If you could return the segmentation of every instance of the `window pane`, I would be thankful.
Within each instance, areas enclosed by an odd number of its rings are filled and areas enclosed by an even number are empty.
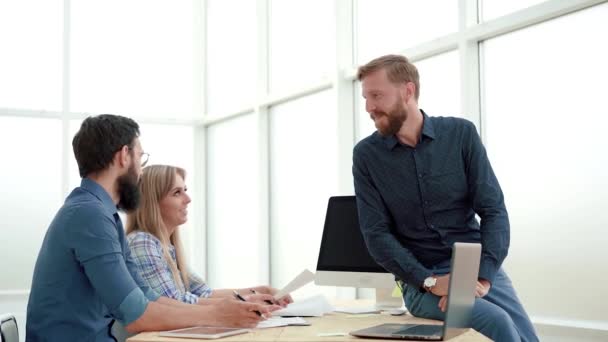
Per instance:
[[[215,113],[220,111],[227,112],[252,106],[256,88],[256,76],[257,65],[256,30],[257,24],[256,17],[256,1],[246,0],[210,0],[207,5],[208,46],[207,50],[208,64],[207,73],[208,77],[207,96],[208,112]],[[237,84],[238,82],[238,91],[235,91]]]
[[[608,124],[605,106],[605,81],[608,77],[608,51],[602,42],[608,29],[608,4],[603,4],[583,11],[489,40],[483,44],[485,59],[485,126],[489,153],[505,194],[511,222],[511,250],[506,265],[520,295],[532,316],[544,316],[559,319],[579,319],[593,321],[606,321],[605,302],[596,299],[606,297],[608,276],[604,271],[608,257],[606,246],[608,218],[605,214],[608,192],[606,173],[608,166],[608,140],[605,129]],[[558,275],[559,286],[544,286],[548,274]],[[566,293],[577,293],[576,297],[565,295]]]
[[[98,0],[94,1],[72,1],[71,24],[72,41],[71,46],[71,110],[79,112],[117,113],[129,116],[168,117],[188,118],[193,117],[193,27],[192,1]]]
[[[459,56],[457,51],[453,51],[425,59],[414,63],[418,69],[420,78],[420,90],[419,107],[425,111],[429,116],[453,116],[462,117],[460,98]],[[365,102],[361,94],[361,82],[355,82],[355,93],[357,117],[357,141],[362,139],[373,133],[376,129],[373,122],[365,109]]]
[[[270,64],[270,90],[284,92],[283,87],[292,88],[321,80],[328,77],[329,71],[333,66],[335,27],[335,19],[333,2],[324,0],[297,1],[293,0],[271,0],[270,5],[269,50]]]
[[[440,37],[458,30],[458,1],[431,0],[421,1],[386,0],[357,0],[356,5],[356,33],[355,44],[358,64],[363,64],[381,55],[400,52],[409,47]]]
[[[0,206],[2,213],[0,232],[2,236],[2,248],[0,248],[0,269],[2,273],[2,282],[0,282],[0,290],[29,290],[35,262],[44,236],[53,217],[59,209],[63,199],[61,192],[61,162],[62,158],[61,133],[61,121],[53,119],[6,117],[0,117],[0,146],[4,146],[2,156],[5,161],[19,161],[3,165],[0,174],[0,187],[2,191],[0,198]],[[34,136],[35,143],[31,141]]]
[[[461,109],[460,78],[459,58],[458,51],[453,51],[425,59],[414,63],[418,68],[420,79],[420,90],[419,107],[432,116],[455,116],[462,117]]]
[[[512,0],[508,1],[500,0],[481,0],[480,4],[483,21],[488,21],[496,18],[500,16],[506,15],[516,11],[524,9],[540,3],[547,0]]]
[[[266,238],[260,235],[259,218],[259,191],[257,131],[257,119],[252,113],[210,126],[208,132],[208,197],[207,201],[208,213],[208,238],[209,282],[215,288],[230,288],[251,286],[269,282],[266,278],[268,260],[262,257],[267,254],[262,249],[262,239]]]
[[[332,108],[332,91],[325,91],[317,94],[273,107],[271,111],[271,137],[270,141],[271,165],[271,266],[272,284],[277,287],[282,287],[305,268],[315,272],[328,198],[337,194],[338,187],[337,144],[337,114],[318,108]],[[320,290],[308,287],[295,293],[297,297],[303,296]],[[334,288],[326,288],[329,295],[335,297]]]
[[[187,173],[187,180],[192,180],[194,169],[194,132],[192,126],[173,125],[151,124],[145,123],[140,125],[140,129],[141,135],[140,140],[144,151],[150,153],[150,157],[148,165],[159,164],[165,164],[177,166],[184,168]]]
[[[0,1],[0,45],[2,49],[0,56],[0,107],[54,110],[61,110],[62,102],[63,1],[59,0],[40,1],[30,0],[22,1]]]

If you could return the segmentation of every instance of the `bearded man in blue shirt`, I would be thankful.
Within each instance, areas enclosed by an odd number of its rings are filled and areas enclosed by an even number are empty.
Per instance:
[[[472,321],[473,328],[496,341],[538,341],[535,331],[508,278],[501,265],[508,252],[509,242],[509,222],[502,192],[475,127],[472,123],[463,119],[450,117],[431,117],[417,107],[420,89],[418,70],[407,58],[397,55],[386,55],[373,60],[358,69],[358,80],[362,82],[362,94],[366,102],[366,109],[378,130],[357,144],[353,152],[353,172],[361,229],[370,253],[379,264],[395,275],[402,287],[406,307],[415,316],[433,319],[444,320],[449,281],[451,250],[455,242],[481,242],[482,250]]]
[[[239,301],[235,299],[205,300],[196,305],[182,303],[159,295],[147,287],[139,275],[126,242],[124,230],[117,209],[128,211],[137,208],[139,200],[138,180],[148,156],[142,149],[139,139],[139,127],[136,122],[126,117],[105,114],[85,119],[73,140],[73,147],[82,180],[81,185],[72,191],[48,228],[36,262],[27,310],[26,341],[115,341],[110,328],[115,319],[120,321],[128,332],[155,330],[167,330],[185,327],[206,325],[217,326],[254,327],[263,317],[257,313],[267,313],[279,307]]]

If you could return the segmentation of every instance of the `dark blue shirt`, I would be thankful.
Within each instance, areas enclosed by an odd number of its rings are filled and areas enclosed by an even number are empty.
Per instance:
[[[122,224],[114,203],[108,193],[98,183],[86,178],[81,181],[81,186],[72,191],[48,228],[35,267],[27,310],[26,341],[115,341],[110,332],[111,323],[116,319],[127,325],[141,316],[145,310],[149,300],[155,301],[159,296],[144,285],[131,258]]]
[[[475,127],[472,123],[464,119],[448,117],[429,117],[423,112],[424,119],[421,137],[417,145],[413,147],[401,144],[395,136],[383,137],[377,132],[362,140],[355,146],[353,154],[353,172],[361,229],[370,253],[379,264],[405,282],[416,287],[421,286],[425,278],[433,274],[431,268],[450,259],[453,242],[481,242],[482,250],[479,277],[492,282],[508,251],[509,243],[509,222],[502,192]],[[476,213],[481,218],[481,225],[476,218]]]

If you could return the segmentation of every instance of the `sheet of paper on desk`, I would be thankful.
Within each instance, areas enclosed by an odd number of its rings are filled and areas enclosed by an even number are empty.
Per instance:
[[[313,316],[318,317],[322,316],[326,313],[334,311],[333,307],[323,295],[317,295],[303,300],[299,300],[294,302],[290,304],[285,308],[273,312],[273,316],[302,316],[309,317]]]
[[[314,273],[306,269],[297,276],[284,287],[274,295],[274,299],[279,299],[284,296],[298,289],[314,280]]]
[[[306,326],[311,325],[301,317],[271,317],[266,320],[259,322],[256,328],[267,328],[285,326],[291,325],[300,326]]]
[[[375,307],[335,307],[335,312],[338,312],[350,314],[374,314],[382,312],[379,310]]]

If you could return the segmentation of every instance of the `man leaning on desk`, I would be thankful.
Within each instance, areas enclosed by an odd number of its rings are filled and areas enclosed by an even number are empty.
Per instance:
[[[406,306],[414,316],[433,319],[444,320],[449,280],[451,249],[454,242],[481,242],[482,252],[472,322],[473,328],[496,341],[538,341],[535,331],[515,292],[510,280],[501,267],[509,246],[509,222],[502,192],[475,127],[472,123],[463,119],[450,117],[431,117],[417,107],[420,90],[418,70],[404,56],[388,55],[373,60],[358,69],[358,80],[362,82],[362,94],[366,102],[366,109],[378,130],[357,144],[353,152],[353,172],[361,229],[370,253],[378,263],[396,276],[405,287],[403,293]],[[475,214],[479,215],[481,222],[476,221]]]
[[[128,211],[135,209],[139,202],[138,181],[148,156],[143,150],[139,140],[139,125],[131,119],[114,115],[101,115],[85,119],[73,140],[73,147],[82,180],[81,185],[73,190],[49,226],[36,262],[27,311],[26,341],[116,341],[111,332],[112,321],[118,320],[131,332],[167,330],[202,325],[244,327],[254,327],[263,317],[257,313],[265,314],[280,308],[279,306],[239,301],[234,298],[206,299],[195,305],[187,304],[165,297],[161,297],[144,284],[133,263],[117,209]],[[273,299],[268,295],[257,295],[262,299]]]

